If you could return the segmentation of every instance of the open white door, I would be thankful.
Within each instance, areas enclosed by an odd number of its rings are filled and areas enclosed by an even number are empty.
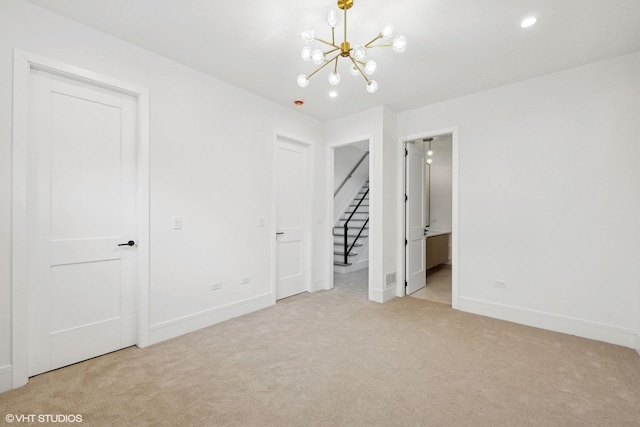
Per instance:
[[[406,164],[406,217],[405,221],[406,225],[406,294],[409,295],[426,286],[426,274],[425,270],[426,260],[426,226],[425,179],[425,153],[423,149],[412,143],[407,143],[405,160]]]
[[[275,158],[276,178],[276,294],[276,299],[282,299],[306,291],[305,248],[307,205],[307,150],[306,146],[278,139]]]
[[[31,376],[136,344],[135,309],[136,245],[137,103],[135,98],[106,89],[35,70],[31,74],[28,154],[27,161],[28,289],[28,375]]]

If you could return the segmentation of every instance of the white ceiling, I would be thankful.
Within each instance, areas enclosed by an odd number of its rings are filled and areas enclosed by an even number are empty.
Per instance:
[[[356,0],[348,14],[349,30],[348,39],[352,45],[365,43],[374,37],[386,21],[408,38],[408,48],[404,54],[395,54],[389,49],[373,49],[368,56],[379,64],[374,77],[381,87],[376,94],[366,93],[363,77],[351,77],[345,62],[341,62],[342,83],[335,88],[327,82],[329,70],[325,69],[312,78],[309,87],[302,89],[296,83],[297,74],[310,72],[315,68],[311,62],[302,62],[300,32],[306,26],[316,29],[316,37],[330,39],[330,32],[324,21],[327,10],[337,7],[335,0],[246,0],[242,1],[196,0],[28,0],[36,4],[160,54],[323,121],[382,105],[399,112],[549,73],[640,50],[640,0]],[[528,29],[520,29],[519,22],[528,15],[538,16],[538,24]],[[328,98],[330,89],[338,90],[338,98]],[[294,99],[304,99],[302,108],[293,104]]]

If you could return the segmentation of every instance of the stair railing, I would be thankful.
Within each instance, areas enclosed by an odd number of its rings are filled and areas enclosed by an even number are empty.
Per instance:
[[[344,257],[344,264],[348,264],[348,257],[355,244],[360,237],[363,231],[368,223],[369,219],[368,217],[361,228],[351,244],[349,248],[348,241],[348,232],[349,228],[348,225],[350,221],[353,217],[362,203],[368,195],[369,190],[368,187],[366,191],[361,198],[349,217],[343,226],[344,230],[344,251],[343,249]]]
[[[335,197],[346,183],[353,175],[354,173],[369,154],[368,150],[358,162],[354,167],[347,175],[340,185],[335,191],[334,193],[334,197]]]

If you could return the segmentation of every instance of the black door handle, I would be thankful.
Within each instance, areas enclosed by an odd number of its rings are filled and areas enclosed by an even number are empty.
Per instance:
[[[131,240],[126,243],[123,243],[117,245],[119,246],[134,246],[135,244],[136,243],[132,240]]]
[[[280,235],[284,234],[284,232],[276,232],[276,235]]]

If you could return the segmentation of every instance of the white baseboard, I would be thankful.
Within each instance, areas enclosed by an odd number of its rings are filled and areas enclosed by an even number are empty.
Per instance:
[[[13,387],[13,372],[12,365],[7,365],[0,367],[0,393],[2,393],[11,390]]]
[[[375,289],[369,289],[369,300],[380,303],[385,303],[396,297],[396,287],[392,286],[383,290]]]
[[[471,298],[458,297],[458,309],[463,311],[544,329],[609,343],[630,348],[637,346],[637,339],[635,331],[611,325],[564,316],[495,303]]]
[[[369,265],[367,260],[363,260],[365,261],[360,261],[356,263],[349,266],[334,266],[334,272],[341,274],[344,274],[353,272],[365,269],[367,269]]]
[[[328,283],[325,279],[318,279],[313,283],[311,292],[316,292],[322,290],[329,290]]]
[[[639,356],[640,356],[640,332],[636,332],[636,341],[635,348]]]
[[[196,313],[169,321],[156,324],[150,326],[149,335],[149,344],[153,344],[173,338],[240,316],[274,305],[275,299],[273,294],[269,293],[224,306]]]

